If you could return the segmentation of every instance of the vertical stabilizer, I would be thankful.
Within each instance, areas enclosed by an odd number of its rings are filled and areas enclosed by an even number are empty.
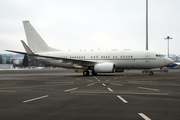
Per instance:
[[[37,32],[29,22],[30,21],[23,21],[24,28],[26,35],[27,40],[29,48],[35,53],[42,52],[57,51],[57,49],[49,47]]]

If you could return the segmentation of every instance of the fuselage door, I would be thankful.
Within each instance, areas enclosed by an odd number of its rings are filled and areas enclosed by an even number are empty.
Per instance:
[[[145,53],[145,62],[149,62],[150,61],[149,57],[150,59],[150,53],[146,52],[148,53]]]

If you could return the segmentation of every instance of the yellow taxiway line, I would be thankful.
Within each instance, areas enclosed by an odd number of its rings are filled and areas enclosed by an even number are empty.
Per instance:
[[[92,92],[78,91],[70,91],[70,93],[77,93],[90,94],[119,94],[132,95],[169,95],[169,93],[140,93],[126,92]]]
[[[0,90],[0,92],[16,92],[18,91],[12,90]]]

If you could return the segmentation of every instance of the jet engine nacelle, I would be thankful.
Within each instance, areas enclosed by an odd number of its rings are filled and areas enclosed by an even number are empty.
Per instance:
[[[100,64],[96,64],[94,67],[94,72],[97,73],[114,73],[115,71],[115,64],[111,63],[98,63]]]

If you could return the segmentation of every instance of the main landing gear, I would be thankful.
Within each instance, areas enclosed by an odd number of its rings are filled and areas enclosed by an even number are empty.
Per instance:
[[[86,70],[84,71],[83,72],[84,77],[85,76],[89,76],[89,72],[90,71]]]
[[[83,75],[85,76],[89,76],[90,72],[88,70],[84,70],[86,71],[83,71]],[[93,71],[95,70],[92,70],[91,74],[94,76],[95,76],[97,75],[98,74]]]
[[[97,72],[96,74],[93,69],[92,72],[91,72],[93,76],[97,76]]]

